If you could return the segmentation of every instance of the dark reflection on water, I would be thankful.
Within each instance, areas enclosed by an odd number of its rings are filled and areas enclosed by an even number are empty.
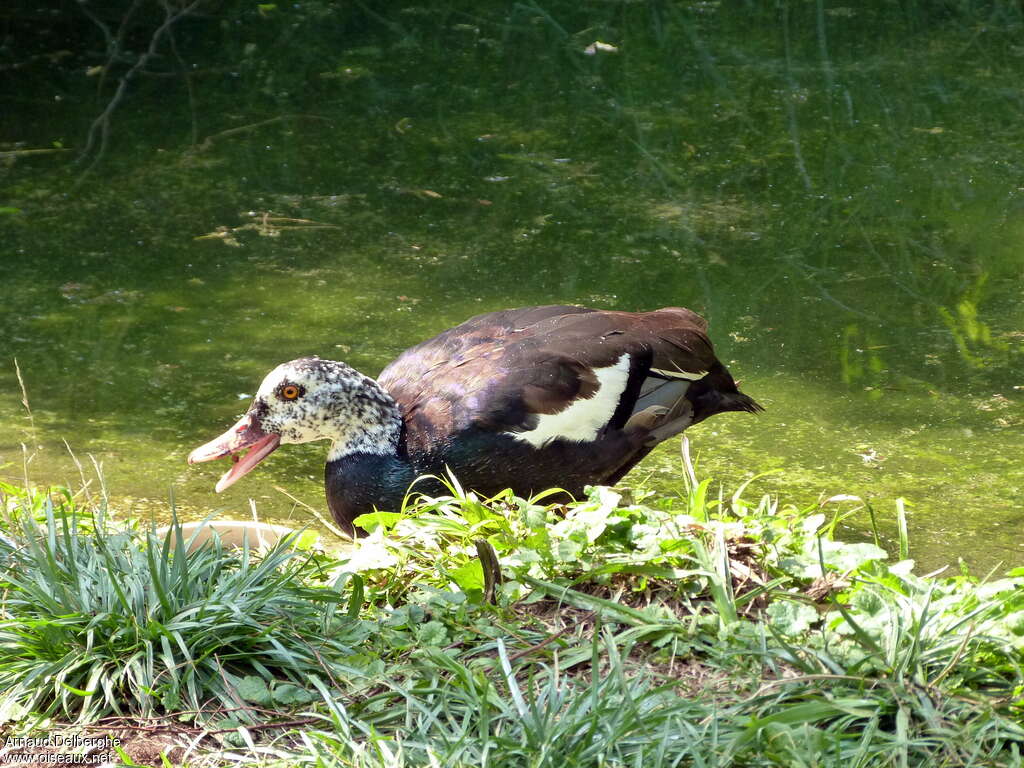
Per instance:
[[[913,555],[930,567],[963,557],[978,567],[1020,562],[1022,455],[1024,229],[1020,10],[1007,2],[924,10],[911,3],[790,3],[769,9],[699,4],[411,6],[367,14],[315,2],[283,19],[240,14],[238,28],[214,46],[214,32],[196,20],[184,56],[208,69],[193,85],[199,146],[187,146],[193,117],[180,78],[140,82],[114,121],[109,156],[82,185],[65,155],[10,159],[1,171],[3,265],[0,478],[22,477],[22,442],[34,448],[29,474],[38,482],[76,481],[61,440],[101,461],[112,494],[131,497],[140,512],[163,508],[171,485],[185,509],[217,507],[245,516],[251,494],[266,518],[305,518],[274,485],[319,506],[322,446],[288,447],[219,499],[211,494],[218,469],[183,465],[188,449],[219,432],[243,407],[264,373],[281,360],[317,352],[375,374],[402,349],[479,311],[551,301],[638,310],[681,303],[707,315],[721,356],[769,411],[761,417],[727,414],[693,431],[701,469],[731,489],[753,473],[769,472],[751,487],[803,505],[841,492],[870,499],[885,535],[892,535],[895,498],[909,500]],[[77,145],[98,108],[67,65],[60,78],[34,70],[8,81],[20,117],[1,128],[4,142]],[[677,445],[658,450],[632,477],[669,491],[679,485]],[[22,369],[34,418],[28,420],[10,359]],[[865,535],[863,511],[847,521],[849,536]],[[616,48],[586,55],[595,40]]]

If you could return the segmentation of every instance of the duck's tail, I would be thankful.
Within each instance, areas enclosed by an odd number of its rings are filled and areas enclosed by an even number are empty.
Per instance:
[[[765,409],[752,398],[738,390],[736,383],[724,365],[716,361],[711,370],[703,377],[693,383],[686,393],[686,398],[692,403],[694,414],[694,424],[716,414],[729,411],[742,411],[752,413],[761,413]]]

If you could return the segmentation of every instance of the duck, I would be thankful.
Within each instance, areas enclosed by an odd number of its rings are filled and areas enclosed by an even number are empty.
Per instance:
[[[325,469],[325,492],[330,513],[349,537],[366,534],[354,521],[367,512],[399,509],[416,478],[453,474],[463,488],[489,497],[509,487],[522,498],[554,487],[578,499],[587,485],[615,485],[658,444],[719,413],[734,411],[756,413],[764,408],[741,391],[724,364],[716,358],[704,318],[687,308],[669,307],[647,312],[629,312],[553,304],[480,314],[404,351],[373,380],[343,362],[307,356],[278,365],[263,379],[246,413],[228,431],[190,452],[189,465],[230,456],[233,464],[214,486],[217,493],[226,490],[283,444],[330,440]]]

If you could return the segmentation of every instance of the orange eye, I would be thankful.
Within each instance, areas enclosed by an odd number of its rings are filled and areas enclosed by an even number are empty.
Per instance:
[[[280,395],[283,399],[290,400],[295,400],[301,395],[301,388],[298,386],[293,384],[289,384],[283,386],[280,390]]]

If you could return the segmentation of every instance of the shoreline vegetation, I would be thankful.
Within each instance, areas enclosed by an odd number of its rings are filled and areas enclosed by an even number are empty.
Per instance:
[[[130,765],[493,766],[1015,766],[1023,764],[1024,567],[980,580],[962,570],[915,575],[904,524],[896,559],[874,542],[837,542],[832,533],[856,500],[842,495],[802,509],[754,493],[755,480],[728,494],[705,478],[677,496],[640,490],[591,489],[588,498],[567,506],[505,494],[482,500],[450,481],[450,496],[409,500],[403,510],[363,516],[371,534],[353,546],[322,549],[305,530],[261,550],[229,547],[216,536],[193,547],[177,520],[159,535],[155,524],[122,518],[106,498],[65,489],[0,484],[0,763],[33,753],[40,761],[71,744],[86,758]]]

